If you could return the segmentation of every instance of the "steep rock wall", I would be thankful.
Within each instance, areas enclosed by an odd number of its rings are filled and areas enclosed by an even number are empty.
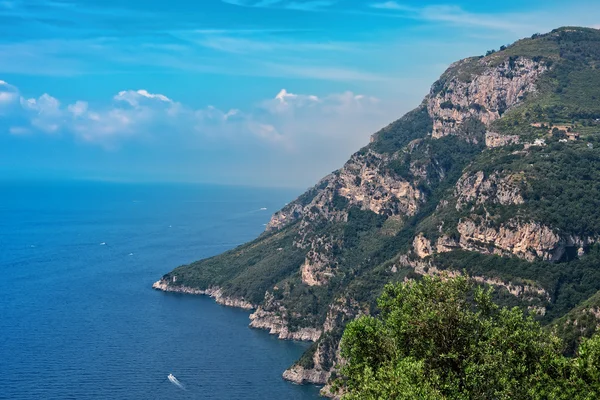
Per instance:
[[[466,120],[473,117],[487,125],[499,118],[505,111],[519,103],[526,94],[535,92],[536,88],[535,84],[540,75],[547,70],[545,65],[523,57],[509,59],[496,66],[490,65],[489,60],[483,59],[478,61],[464,60],[454,64],[448,70],[444,87],[436,93],[432,90],[428,99],[428,111],[434,120],[432,136],[437,138],[452,134],[456,134],[459,126]],[[477,68],[481,72],[465,79],[461,75],[461,69]]]

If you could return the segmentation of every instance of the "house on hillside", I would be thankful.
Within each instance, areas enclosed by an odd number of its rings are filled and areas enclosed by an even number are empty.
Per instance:
[[[574,141],[579,139],[580,138],[580,134],[576,132],[566,132],[567,138],[570,140]]]

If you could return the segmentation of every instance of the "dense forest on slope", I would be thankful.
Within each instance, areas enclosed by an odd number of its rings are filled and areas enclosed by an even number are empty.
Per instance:
[[[574,355],[583,337],[591,337],[600,319],[600,247],[600,30],[566,27],[518,41],[486,56],[472,57],[452,64],[417,108],[373,135],[371,143],[354,154],[348,162],[274,215],[265,232],[255,240],[220,255],[180,267],[165,275],[156,287],[166,290],[218,290],[218,302],[245,301],[255,306],[251,326],[268,329],[281,338],[316,341],[313,346],[283,377],[298,382],[327,383],[339,361],[339,343],[346,324],[360,315],[380,313],[376,302],[386,284],[443,273],[471,275],[479,285],[493,285],[496,303],[519,307],[549,330],[564,338],[563,352]]]

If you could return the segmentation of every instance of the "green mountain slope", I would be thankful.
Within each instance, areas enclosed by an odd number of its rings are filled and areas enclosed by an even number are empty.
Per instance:
[[[298,382],[326,383],[338,358],[338,343],[345,324],[358,315],[375,312],[375,302],[385,283],[442,271],[467,272],[480,282],[497,286],[497,299],[501,304],[522,306],[546,324],[564,322],[600,290],[600,175],[600,30],[568,27],[519,41],[500,51],[455,62],[432,87],[420,106],[373,135],[371,143],[353,155],[341,169],[331,174],[273,216],[264,233],[256,240],[213,258],[177,268],[154,285],[157,289],[210,294],[224,304],[256,308],[251,317],[251,326],[270,330],[282,339],[315,340],[315,344],[283,377]],[[571,348],[579,336],[590,334],[591,330],[562,330]]]

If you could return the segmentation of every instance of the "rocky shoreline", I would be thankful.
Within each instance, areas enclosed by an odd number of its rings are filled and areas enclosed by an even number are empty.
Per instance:
[[[203,295],[211,297],[219,304],[230,307],[240,308],[246,310],[256,310],[248,316],[251,321],[249,324],[250,328],[268,330],[270,335],[275,335],[281,340],[308,341],[312,342],[317,341],[323,332],[314,328],[302,328],[296,332],[289,331],[284,321],[276,317],[273,313],[265,311],[260,307],[240,298],[235,298],[224,296],[222,288],[218,287],[211,287],[205,290],[190,287],[182,285],[171,285],[165,278],[153,283],[152,288],[159,291],[195,295]],[[326,384],[331,374],[329,371],[311,370],[307,370],[299,366],[295,365],[283,372],[282,377],[286,380],[298,384],[308,383],[322,385]],[[329,393],[322,393],[323,396]]]
[[[235,298],[224,296],[222,288],[218,287],[211,287],[205,290],[193,288],[181,285],[177,286],[170,285],[167,280],[161,279],[152,285],[153,289],[161,291],[197,295],[205,295],[211,297],[219,304],[226,306],[239,308],[247,310],[252,310],[258,307],[249,302],[239,298]]]

